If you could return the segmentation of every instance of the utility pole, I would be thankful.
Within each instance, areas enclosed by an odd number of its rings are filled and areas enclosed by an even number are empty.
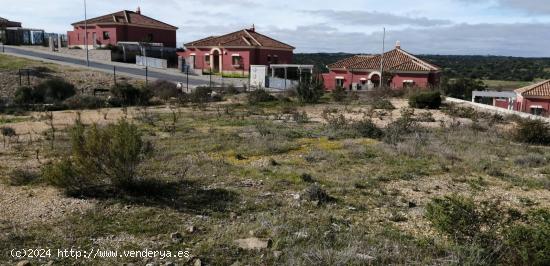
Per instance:
[[[385,41],[386,31],[384,26],[383,31],[382,48],[381,60],[380,65],[380,82],[379,86],[382,87],[384,83],[383,78],[384,69],[383,65],[384,61],[385,45]]]
[[[84,0],[84,13],[85,21],[84,19],[85,27],[85,37],[86,55],[86,62],[88,67],[90,66],[89,57],[88,37],[87,17],[87,9],[86,0]]]

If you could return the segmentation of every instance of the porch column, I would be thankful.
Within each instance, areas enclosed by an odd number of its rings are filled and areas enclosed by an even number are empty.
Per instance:
[[[221,51],[219,57],[219,67],[220,75],[221,73],[223,78],[223,51]]]

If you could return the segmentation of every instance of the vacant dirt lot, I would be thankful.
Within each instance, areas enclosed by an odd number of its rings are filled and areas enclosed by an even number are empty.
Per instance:
[[[371,101],[357,100],[345,104],[328,101],[315,105],[302,105],[293,100],[253,105],[247,104],[245,95],[236,95],[223,102],[189,106],[90,110],[78,112],[84,123],[106,125],[126,118],[137,124],[144,140],[151,142],[155,151],[139,165],[137,180],[150,182],[145,194],[105,194],[74,198],[40,179],[40,171],[48,161],[62,158],[71,149],[67,129],[78,115],[75,111],[53,112],[55,139],[51,139],[51,126],[43,113],[32,113],[18,121],[1,125],[15,128],[20,140],[11,137],[0,151],[0,237],[1,249],[33,246],[98,248],[123,250],[146,249],[190,250],[193,257],[169,260],[179,265],[198,263],[232,265],[273,265],[456,264],[500,259],[493,257],[477,257],[480,251],[466,242],[456,240],[436,227],[427,213],[436,200],[448,196],[472,199],[477,207],[492,202],[495,218],[512,214],[524,217],[535,211],[547,211],[550,207],[550,147],[518,144],[506,137],[516,122],[504,118],[460,109],[474,118],[458,115],[458,109],[410,110],[405,99],[389,99],[394,108],[376,109]],[[89,262],[95,265],[117,265],[121,263],[166,263],[159,259],[125,259],[99,259]],[[377,135],[368,123],[354,124],[365,119],[374,123],[384,136]],[[80,261],[51,259],[54,263],[73,264]],[[0,261],[16,262],[4,255]],[[248,245],[258,245],[258,249],[247,249]],[[494,251],[492,244],[486,247]]]

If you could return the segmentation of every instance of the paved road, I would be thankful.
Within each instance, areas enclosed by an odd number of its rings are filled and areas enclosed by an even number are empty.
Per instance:
[[[36,52],[24,49],[19,49],[7,46],[5,48],[5,52],[16,55],[20,55],[49,60],[81,66],[86,66],[86,60],[69,57],[55,55],[44,53]],[[186,83],[186,75],[182,74],[160,72],[149,69],[148,74],[148,78],[165,80],[175,82],[181,82]],[[116,65],[117,76],[126,74],[134,77],[138,76],[145,80],[145,69]],[[209,83],[208,77],[198,78],[200,77],[189,75],[189,85],[192,86],[208,85]],[[113,72],[113,65],[106,63],[91,62],[90,63],[90,68],[105,71]],[[232,83],[235,85],[242,85],[243,80],[237,79],[224,79],[223,83],[228,84]],[[218,78],[212,82],[218,84],[222,81]]]

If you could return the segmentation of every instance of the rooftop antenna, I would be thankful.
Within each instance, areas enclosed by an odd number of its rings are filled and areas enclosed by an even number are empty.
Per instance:
[[[380,63],[380,76],[381,74],[380,81],[380,86],[381,88],[384,83],[383,82],[383,74],[384,70],[383,65],[384,61],[385,45],[385,41],[386,31],[384,26],[383,30],[382,47],[382,51]]]

